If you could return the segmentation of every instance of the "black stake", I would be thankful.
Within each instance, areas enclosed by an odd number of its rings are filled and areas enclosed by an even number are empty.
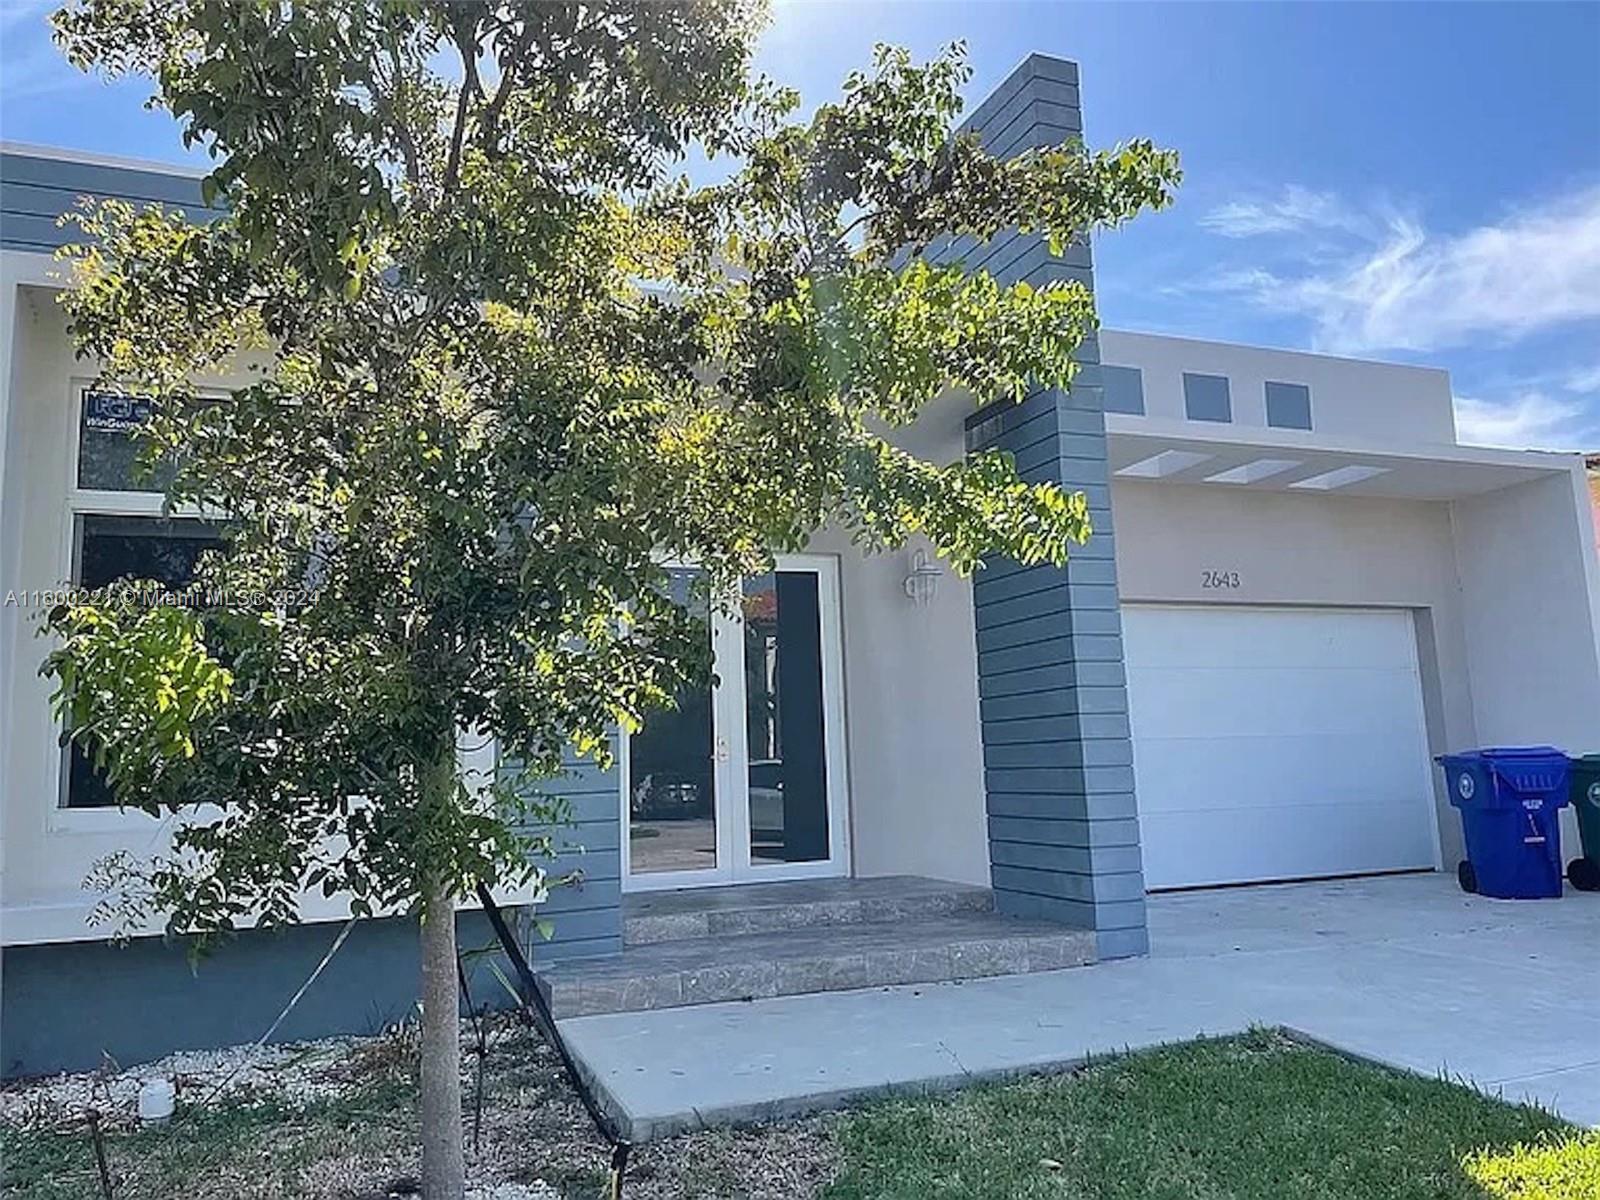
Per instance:
[[[607,1200],[621,1200],[623,1181],[631,1146],[628,1141],[618,1140],[613,1147],[608,1185]]]
[[[567,1077],[595,1127],[612,1146],[611,1173],[608,1200],[620,1200],[624,1172],[631,1144],[621,1136],[612,1120],[603,1112],[577,1067],[556,1025],[553,1015],[520,947],[510,930],[490,890],[485,884],[478,883],[476,893],[497,936],[519,978],[525,1015],[557,1052]]]
[[[458,953],[457,965],[459,985],[472,1022],[475,1038],[476,1069],[473,1108],[473,1123],[472,1144],[475,1155],[480,1148],[485,1062],[487,1050],[485,1020],[488,1008],[487,1004],[479,1008],[473,1005],[468,979],[462,959]]]
[[[95,1109],[89,1109],[87,1115],[98,1170],[99,1179],[103,1200],[115,1200],[100,1120],[100,1113]]]

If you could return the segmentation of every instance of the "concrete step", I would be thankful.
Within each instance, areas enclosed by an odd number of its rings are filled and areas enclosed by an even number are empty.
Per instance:
[[[1026,921],[983,911],[889,921],[870,921],[747,934],[671,940],[628,948],[621,955],[555,964],[539,973],[540,982],[558,1018],[915,983],[928,983],[1055,970],[1092,963],[1095,957],[1093,933],[1046,922]]]
[[[795,929],[893,921],[993,910],[993,894],[986,888],[908,876],[763,883],[673,891],[633,893],[625,898],[623,937],[625,946],[641,946],[670,941],[773,932]]]

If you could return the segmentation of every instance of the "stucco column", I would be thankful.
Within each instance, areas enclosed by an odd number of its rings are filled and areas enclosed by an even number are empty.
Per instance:
[[[1082,367],[1071,391],[1043,390],[1021,404],[994,405],[967,420],[967,451],[998,447],[1011,451],[1025,479],[1053,481],[1086,493],[1095,533],[1062,570],[993,560],[974,580],[981,720],[991,873],[998,908],[1013,915],[1048,918],[1095,931],[1101,958],[1140,955],[1148,950],[1097,341],[1091,337],[1080,350]],[[974,112],[966,127],[979,131],[990,151],[1004,156],[1080,134],[1082,126],[1076,64],[1035,54],[1029,58]],[[1011,235],[980,248],[950,247],[1003,280],[1042,283],[1069,278],[1093,287],[1092,258],[1086,244],[1053,259],[1038,238]]]

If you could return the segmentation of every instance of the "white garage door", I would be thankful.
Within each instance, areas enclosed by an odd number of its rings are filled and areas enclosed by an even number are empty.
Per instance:
[[[1434,867],[1437,863],[1433,797],[1412,619],[1406,612],[1129,605],[1123,611],[1137,797],[1147,887],[1164,888]]]

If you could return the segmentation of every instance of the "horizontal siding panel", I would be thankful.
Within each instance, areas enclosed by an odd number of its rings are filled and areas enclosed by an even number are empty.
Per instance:
[[[1066,584],[1073,589],[1062,597],[1063,608],[1076,608],[1084,605],[1117,608],[1115,563],[1091,559],[1073,559],[1069,552],[1068,566],[1039,565],[1018,570],[1008,570],[1004,560],[993,560],[972,578],[976,598],[981,604],[1009,599]],[[1086,593],[1082,590],[1091,585],[1109,589],[1103,594]]]
[[[1053,254],[1041,234],[1017,235],[1007,243],[992,242],[983,254],[973,256],[968,265],[973,270],[984,270],[1001,282],[1009,284],[1025,278],[1043,264],[1053,263],[1078,272],[1088,271],[1092,267],[1090,247],[1080,242],[1064,246],[1061,255]],[[1092,277],[1063,275],[1059,277],[1066,282],[1075,277],[1086,286],[1091,286]]]
[[[617,880],[620,876],[620,854],[615,848],[608,852],[587,850],[581,851],[558,851],[556,857],[542,860],[540,864],[550,878],[565,877],[576,871],[581,873],[584,880],[590,884],[604,880]]]
[[[9,248],[45,252],[52,252],[62,245],[80,240],[80,230],[58,228],[55,218],[26,214],[0,212],[0,240]]]
[[[566,913],[551,921],[551,938],[547,939],[534,930],[528,945],[536,952],[543,947],[563,942],[590,941],[620,936],[620,924],[614,916],[605,910],[580,910]],[[535,916],[546,916],[544,909],[535,911]]]
[[[1057,122],[1082,128],[1077,86],[1034,78],[1027,87],[1010,94],[1005,103],[983,115],[983,144],[988,153],[1001,157],[1005,156],[1007,146],[1017,137],[1019,121],[1025,126],[1036,121]]]
[[[1097,911],[1093,901],[1073,900],[1033,895],[1023,892],[996,889],[996,908],[1004,914],[1026,919],[1051,921],[1071,927],[1094,930],[1097,925]]]
[[[995,696],[1007,696],[1075,687],[1102,688],[1126,686],[1126,673],[1123,663],[1056,664],[996,674],[983,673],[981,669],[984,656],[980,656],[979,699]]]
[[[997,865],[1035,870],[1073,873],[1096,877],[1109,874],[1126,876],[1141,871],[1139,846],[1091,847],[1057,845],[1045,843],[1006,841],[995,841],[992,861]]]
[[[990,650],[983,653],[980,660],[983,675],[991,675],[1059,664],[1085,665],[1093,663],[1122,663],[1122,644],[1119,636],[1084,635],[1046,636],[1061,626],[1041,618],[1030,618],[1042,636],[1037,641]]]
[[[985,766],[996,769],[1037,768],[1097,768],[1132,767],[1133,763],[1130,741],[1124,736],[1106,738],[1041,741],[1010,744],[986,743],[982,751]]]
[[[1085,794],[1131,792],[1135,784],[1131,766],[1086,767],[993,768],[985,770],[986,787],[992,791],[1011,793],[1038,793],[1080,797]]]
[[[977,641],[980,651],[998,650],[1036,643],[1054,634],[1069,633],[1077,637],[1101,637],[1120,638],[1121,629],[1119,615],[1115,610],[1105,609],[1073,613],[1069,616],[1045,612],[1018,616],[1013,620],[987,625],[978,630]]]
[[[1118,715],[1126,718],[1128,711],[1125,688],[1119,686],[1051,688],[1024,694],[984,697],[980,699],[981,719],[998,727],[1009,721],[1039,717],[1073,715]]]
[[[1095,879],[1087,874],[1054,870],[1047,871],[994,864],[991,873],[992,883],[995,890],[1061,899],[1093,902],[1096,897]]]
[[[1038,621],[1055,622],[1078,633],[1090,634],[1121,635],[1121,614],[1116,608],[1092,607],[1072,610],[1069,616],[1062,616],[1061,609],[1064,597],[1056,593],[1067,589],[1064,582],[1055,587],[1029,593],[1011,600],[991,601],[977,615],[976,625],[981,646],[983,633],[1010,627],[1020,623]],[[1114,549],[1113,539],[1108,536],[1103,540],[1107,549]]]
[[[1035,287],[1041,287],[1048,283],[1062,281],[1079,283],[1086,287],[1093,287],[1093,273],[1091,268],[1083,267],[1075,267],[1056,260],[1047,258],[1020,275],[1021,281],[1026,282]]]
[[[614,817],[608,820],[603,819],[578,822],[568,826],[562,826],[548,832],[555,846],[562,850],[583,850],[592,853],[605,851],[616,852],[620,844],[620,822]]]
[[[1126,739],[1130,737],[1129,722],[1126,712],[1101,716],[1077,714],[1009,721],[991,720],[985,736],[986,745],[1007,746],[1080,737],[1087,740]]]
[[[989,815],[988,820],[989,835],[997,842],[1025,842],[1047,846],[1126,848],[1139,848],[1139,833],[1137,820],[1133,818],[1090,820],[1077,817],[1059,818]]]
[[[1081,115],[1069,107],[1031,98],[1026,107],[1017,110],[1014,118],[1004,128],[996,127],[993,136],[986,135],[984,142],[990,153],[1001,158],[1013,158],[1031,150],[1058,146],[1065,142],[1081,142],[1083,134]]]
[[[992,787],[986,794],[988,816],[1054,820],[1088,820],[1091,824],[1119,820],[1138,820],[1132,789],[1119,794],[1107,789],[1094,797],[1098,806],[1094,818],[1085,818],[1086,796],[1082,789],[1058,788],[1052,791],[1011,792]]]
[[[541,915],[556,915],[587,910],[612,909],[620,911],[621,895],[620,882],[614,878],[603,880],[590,880],[577,884],[553,888],[547,902],[539,908]]]
[[[1137,871],[1093,875],[998,865],[993,872],[995,887],[1028,894],[1071,900],[1093,900],[1097,907],[1122,902],[1142,902],[1144,894],[1142,875]]]
[[[82,162],[59,158],[9,152],[0,157],[0,169],[8,181],[57,191],[72,198],[83,195],[115,197],[202,208],[199,177],[189,175],[149,170],[126,166]]]

